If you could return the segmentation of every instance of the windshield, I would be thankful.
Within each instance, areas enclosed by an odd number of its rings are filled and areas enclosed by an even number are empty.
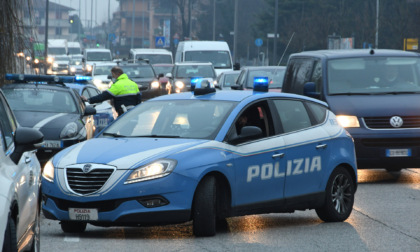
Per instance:
[[[53,58],[55,59],[53,60],[58,61],[70,61],[70,57],[66,56],[57,56]]]
[[[136,59],[139,60],[143,60],[148,59],[150,64],[158,64],[163,63],[172,64],[172,57],[171,55],[157,54],[142,54],[140,55],[136,55]]]
[[[420,92],[420,59],[412,57],[368,57],[364,58],[352,58],[332,60],[328,61],[328,91],[330,95],[339,94],[373,94],[377,93]]]
[[[212,78],[216,78],[215,74],[211,65],[178,65],[176,69],[175,77],[178,78],[189,78],[193,77]]]
[[[111,55],[110,52],[88,52],[87,55],[87,61],[112,61]]]
[[[111,75],[111,69],[116,65],[110,65],[102,66],[102,65],[100,66],[96,65],[93,72],[93,75]]]
[[[66,49],[63,47],[56,48],[52,47],[48,47],[48,54],[54,55],[67,54]]]
[[[74,54],[78,55],[76,54],[81,54],[81,49],[79,48],[73,48],[69,47],[68,49],[68,53],[71,55]]]
[[[192,100],[172,100],[170,101],[150,101],[143,103],[133,109],[128,113],[110,126],[104,131],[103,136],[136,137],[173,137],[203,139],[210,139],[214,138],[236,103],[234,102]]]
[[[163,74],[171,73],[172,71],[173,66],[153,66],[154,69],[156,74],[164,73]]]
[[[232,68],[230,55],[228,51],[189,51],[185,52],[185,61],[192,61],[207,62],[211,62],[216,70],[217,68],[223,69],[225,68],[230,69]]]
[[[128,77],[133,78],[155,78],[155,74],[152,68],[153,67],[148,66],[132,65],[130,66],[120,66],[123,70],[125,74],[127,74]]]
[[[10,104],[11,108],[15,111],[28,111],[41,112],[64,113],[77,113],[78,111],[76,106],[76,102],[73,98],[69,92],[45,89],[38,89],[34,88],[18,88],[10,89],[8,88],[3,90]]]
[[[252,89],[254,85],[254,78],[257,77],[268,77],[269,83],[269,88],[281,88],[283,83],[283,79],[285,74],[285,68],[280,68],[278,69],[265,69],[253,70],[249,70],[246,86],[247,88],[251,88]]]

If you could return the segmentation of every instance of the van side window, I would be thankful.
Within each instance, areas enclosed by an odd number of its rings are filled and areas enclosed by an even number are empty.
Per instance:
[[[306,109],[304,105],[301,101],[291,100],[273,100],[278,113],[283,129],[284,133],[300,130],[306,128],[311,127],[312,125],[310,118]]]
[[[316,87],[316,92],[319,92],[319,94],[322,90],[322,64],[320,60],[317,60],[315,63],[314,70],[310,81],[315,83]]]
[[[285,90],[283,91],[303,95],[303,88],[305,83],[309,82],[312,72],[314,63],[314,59],[306,58],[301,58],[297,59],[293,59],[289,62],[284,84]]]

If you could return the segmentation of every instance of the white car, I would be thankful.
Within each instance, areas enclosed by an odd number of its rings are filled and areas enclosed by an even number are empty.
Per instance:
[[[40,251],[40,211],[41,169],[40,164],[35,154],[36,149],[41,146],[43,139],[43,134],[37,130],[31,128],[19,127],[13,113],[8,104],[2,91],[0,89],[0,245],[3,251],[26,251],[24,250],[36,251]]]
[[[111,75],[111,70],[114,66],[118,66],[116,62],[108,62],[106,63],[97,63],[93,64],[92,71],[91,70],[92,81],[95,86],[101,91],[106,90],[110,87],[111,81],[112,80],[107,77]]]

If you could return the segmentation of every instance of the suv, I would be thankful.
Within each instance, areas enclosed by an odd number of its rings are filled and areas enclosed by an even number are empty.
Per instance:
[[[174,92],[178,93],[187,91],[191,90],[191,83],[198,79],[206,79],[211,83],[215,84],[217,76],[214,68],[211,62],[179,62],[174,65],[172,72],[166,75],[170,80],[171,83],[174,83]]]
[[[331,50],[311,51],[292,54],[288,61],[286,73],[283,85],[283,92],[307,95],[327,102],[330,108],[338,117],[340,124],[345,127],[354,139],[359,169],[376,168],[384,168],[390,171],[399,171],[403,168],[417,167],[420,161],[420,147],[418,143],[420,139],[420,53],[396,50],[374,49],[354,49],[352,50]]]
[[[136,61],[134,64],[130,61],[121,61],[117,64],[131,80],[135,82],[138,86],[142,96],[142,101],[143,101],[162,95],[170,93],[166,88],[166,86],[161,86],[157,78],[157,76],[152,66],[146,61]]]
[[[43,139],[42,133],[35,129],[20,127],[11,109],[8,104],[2,91],[0,89],[0,182],[1,186],[0,195],[0,248],[3,251],[21,251],[25,250],[36,251],[40,251],[40,209],[41,199],[40,195],[41,185],[41,169],[40,164],[35,155],[36,149],[41,146]]]
[[[10,80],[14,82],[1,87],[9,102],[12,109],[20,125],[40,130],[44,135],[45,139],[44,144],[37,152],[37,156],[42,165],[46,163],[53,155],[59,151],[76,143],[92,138],[95,132],[95,128],[93,116],[96,112],[95,108],[91,106],[86,106],[78,93],[65,85],[63,81],[68,80],[68,76],[34,75],[28,75],[6,74],[6,80]]]

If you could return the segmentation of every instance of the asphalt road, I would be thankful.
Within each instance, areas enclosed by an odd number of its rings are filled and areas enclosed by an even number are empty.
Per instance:
[[[192,223],[156,227],[124,228],[117,227],[105,228],[88,225],[87,230],[83,233],[76,235],[69,235],[62,232],[58,221],[53,221],[42,218],[41,227],[41,251],[155,251],[287,251],[413,251],[420,252],[420,169],[406,169],[399,173],[390,173],[380,169],[376,170],[359,170],[359,187],[356,193],[354,209],[349,219],[342,223],[323,223],[317,216],[314,210],[297,212],[290,214],[271,214],[257,215],[229,218],[227,228],[218,231],[215,237],[197,238],[192,235]]]

